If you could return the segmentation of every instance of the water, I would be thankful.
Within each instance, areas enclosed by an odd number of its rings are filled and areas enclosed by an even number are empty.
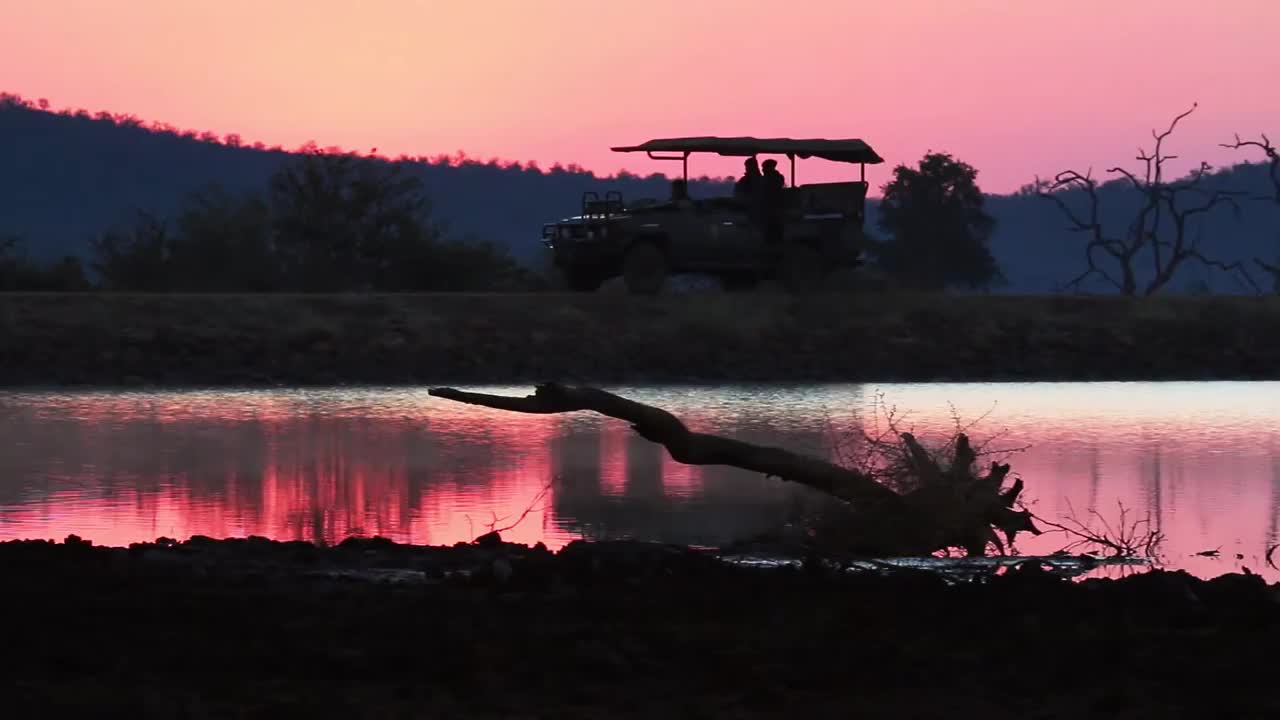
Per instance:
[[[0,395],[0,539],[83,537],[110,546],[165,537],[258,535],[332,543],[350,535],[380,535],[409,543],[452,544],[501,526],[507,539],[558,547],[576,538],[629,537],[715,546],[778,525],[807,491],[730,468],[680,466],[621,422],[586,414],[541,416],[511,414],[430,398],[425,389],[383,389],[121,392],[8,392]],[[1165,536],[1164,562],[1205,577],[1246,567],[1275,581],[1280,577],[1264,557],[1280,531],[1280,383],[1195,383],[933,384],[611,388],[623,394],[676,411],[692,428],[812,452],[840,455],[840,438],[884,420],[879,401],[898,407],[901,426],[927,438],[945,436],[960,416],[977,440],[994,438],[992,447],[1030,447],[1008,456],[1036,513],[1049,519],[1096,510],[1114,524],[1121,503],[1135,520],[1148,516]],[[1022,553],[1050,552],[1067,542],[1056,534],[1018,543]],[[529,387],[467,388],[522,395]]]

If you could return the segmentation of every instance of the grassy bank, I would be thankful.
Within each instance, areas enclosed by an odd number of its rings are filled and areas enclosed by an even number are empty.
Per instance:
[[[0,605],[9,622],[0,664],[7,685],[0,704],[8,717],[257,718],[303,717],[366,718],[683,718],[848,717],[1127,718],[1276,717],[1280,703],[1274,691],[1272,650],[1280,638],[1279,588],[1242,574],[1203,581],[1178,573],[1157,572],[1118,580],[1067,581],[1030,569],[953,586],[927,572],[839,577],[792,570],[731,569],[677,548],[580,543],[557,553],[504,544],[430,549],[354,540],[328,550],[296,542],[191,540],[118,549],[39,542],[0,543],[7,584]],[[408,579],[396,584],[368,580],[370,568],[407,570]]]
[[[796,298],[774,295],[687,294],[651,299],[605,294],[355,296],[0,294],[0,384],[9,385],[158,383],[167,385],[488,382],[524,382],[548,378],[602,382],[804,380],[857,381],[1280,378],[1280,297],[1169,297],[1165,298],[862,296]]]

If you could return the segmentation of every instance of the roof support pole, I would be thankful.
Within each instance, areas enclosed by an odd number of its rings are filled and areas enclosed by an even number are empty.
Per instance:
[[[682,162],[682,176],[686,185],[688,182],[688,161],[691,151],[684,151],[683,153],[675,155],[659,155],[652,151],[646,151],[648,156],[652,159],[657,160],[674,161],[678,161]]]
[[[795,161],[796,159],[794,154],[788,154],[787,156],[790,161],[790,187],[795,188],[795,169],[796,165]]]

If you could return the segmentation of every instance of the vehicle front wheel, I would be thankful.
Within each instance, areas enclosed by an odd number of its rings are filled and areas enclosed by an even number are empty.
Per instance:
[[[648,242],[643,242],[635,245],[629,250],[624,260],[623,269],[624,281],[629,292],[633,294],[653,295],[659,292],[665,283],[667,271],[665,254],[656,246]]]

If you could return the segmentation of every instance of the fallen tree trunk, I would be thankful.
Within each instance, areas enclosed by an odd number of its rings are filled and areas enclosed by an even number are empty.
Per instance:
[[[664,446],[675,461],[691,465],[727,465],[814,488],[843,502],[848,511],[837,531],[826,531],[846,552],[870,555],[924,555],[957,547],[972,555],[984,554],[990,544],[1002,552],[1021,530],[1039,534],[1027,512],[1012,509],[1024,485],[1018,479],[1008,488],[1003,487],[1010,466],[993,462],[984,476],[974,471],[977,456],[965,434],[957,436],[953,459],[947,468],[940,466],[909,432],[899,436],[909,453],[915,482],[912,490],[899,494],[863,472],[787,450],[691,431],[672,413],[595,388],[546,383],[538,386],[532,395],[516,397],[463,391],[451,388],[432,388],[429,395],[468,404],[520,413],[547,414],[590,411],[627,422],[641,437]]]

